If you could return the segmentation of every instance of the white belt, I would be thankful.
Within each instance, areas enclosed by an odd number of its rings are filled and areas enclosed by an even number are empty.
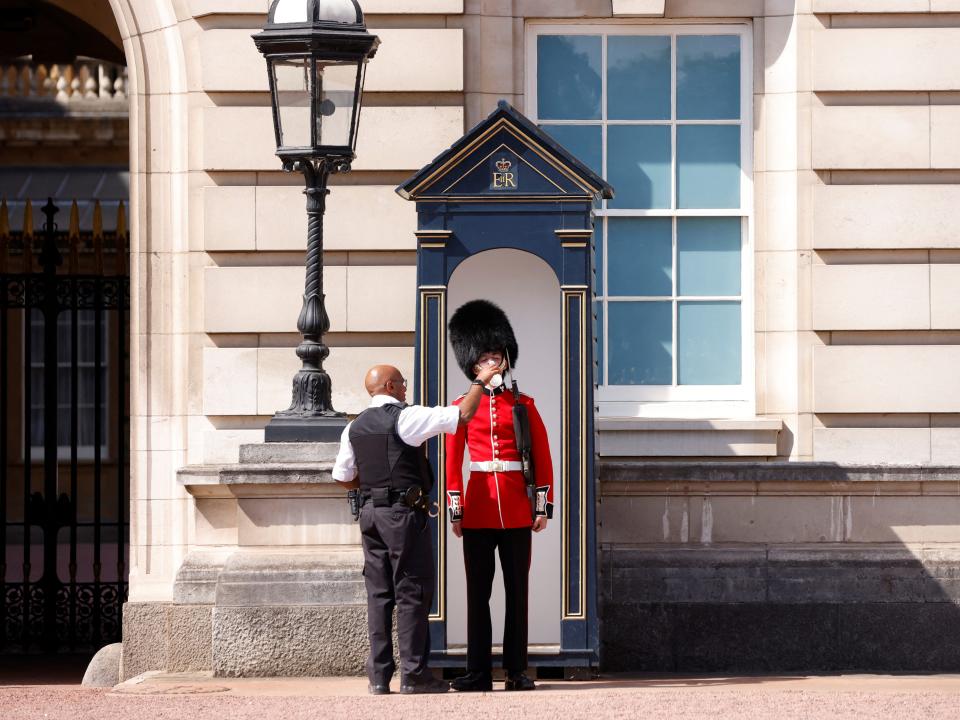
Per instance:
[[[470,471],[493,472],[522,471],[522,463],[519,461],[497,461],[473,462],[470,463]]]

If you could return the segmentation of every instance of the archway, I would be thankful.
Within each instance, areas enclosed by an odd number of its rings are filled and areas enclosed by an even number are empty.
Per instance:
[[[509,317],[518,339],[520,359],[517,364],[517,380],[521,391],[533,397],[547,428],[555,473],[554,518],[562,518],[561,454],[561,397],[558,389],[561,385],[561,292],[555,272],[542,260],[525,251],[504,248],[480,253],[464,260],[452,274],[447,291],[447,310],[450,315],[464,302],[477,298],[489,299],[499,305]],[[530,576],[529,615],[529,642],[534,653],[537,645],[558,647],[560,643],[561,594],[561,524],[553,521],[545,531],[534,537]],[[462,546],[447,525],[446,533],[447,555],[448,647],[455,649],[466,644],[466,599]],[[447,346],[447,396],[455,399],[463,390],[464,376],[458,371],[452,348]],[[495,641],[503,627],[503,586],[498,567],[491,607]],[[506,277],[524,277],[524,283],[507,282]]]
[[[108,1],[84,3],[4,1],[7,22],[0,36],[0,118],[9,147],[2,149],[7,164],[0,171],[0,344],[0,523],[0,554],[5,568],[0,580],[0,647],[4,653],[64,652],[85,655],[120,639],[129,568],[130,449],[129,400],[129,210],[130,204],[128,87],[121,34]]]

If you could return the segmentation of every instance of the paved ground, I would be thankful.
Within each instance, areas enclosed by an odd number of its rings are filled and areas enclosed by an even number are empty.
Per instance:
[[[499,683],[493,693],[374,697],[366,695],[366,681],[357,678],[227,680],[200,674],[149,674],[109,690],[87,690],[75,684],[20,684],[23,679],[8,673],[0,677],[0,720],[124,720],[128,718],[184,720],[265,720],[350,719],[425,720],[429,717],[535,719],[625,718],[810,719],[954,719],[960,715],[960,675],[899,676],[855,675],[815,676],[614,676],[590,682],[541,681],[539,690],[531,693],[505,693]]]

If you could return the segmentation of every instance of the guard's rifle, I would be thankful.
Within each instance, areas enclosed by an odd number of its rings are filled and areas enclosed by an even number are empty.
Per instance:
[[[526,406],[520,402],[520,393],[518,389],[518,385],[511,371],[512,391],[514,396],[513,419],[516,443],[520,456],[526,491],[530,507],[532,520],[536,522],[536,507],[537,503],[536,490],[532,452],[532,444],[529,417]]]

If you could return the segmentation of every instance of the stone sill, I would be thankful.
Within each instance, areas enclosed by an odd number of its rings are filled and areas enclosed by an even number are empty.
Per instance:
[[[924,495],[957,496],[960,492],[960,466],[880,465],[842,465],[834,463],[800,462],[650,462],[601,459],[597,464],[602,496],[643,495],[808,495],[917,496]]]
[[[314,465],[294,465],[288,464],[266,465],[244,465],[237,464],[214,466],[187,466],[178,471],[177,480],[193,497],[214,498],[265,497],[302,497],[343,498],[345,491],[330,475],[330,468],[319,468]]]
[[[652,457],[775,457],[777,453],[777,439],[783,425],[781,420],[766,418],[728,419],[680,419],[599,417],[595,422],[598,433],[597,454],[601,457],[641,458]]]
[[[249,497],[302,497],[343,498],[344,488],[332,478],[331,473],[338,444],[266,443],[240,446],[240,463],[219,465],[197,465],[184,467],[177,472],[178,481],[194,497],[212,498]]]

